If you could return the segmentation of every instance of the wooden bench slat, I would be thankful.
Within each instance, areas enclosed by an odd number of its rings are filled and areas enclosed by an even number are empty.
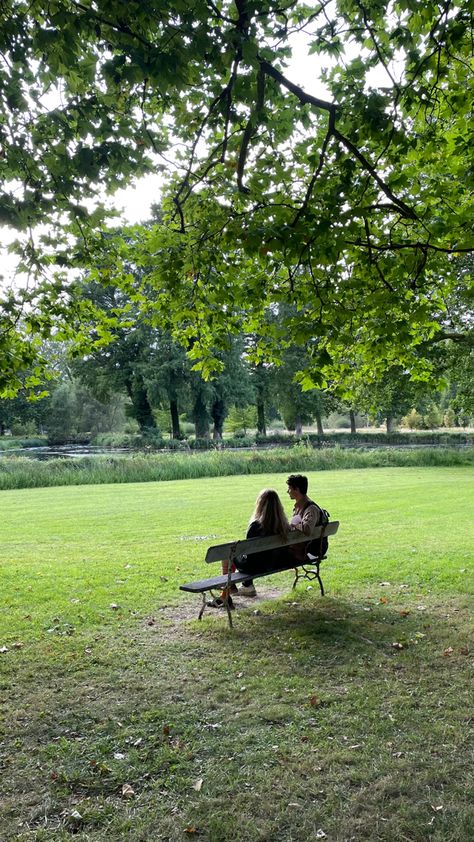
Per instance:
[[[319,538],[324,530],[324,535],[328,537],[337,533],[339,526],[339,521],[333,521],[325,525],[316,527],[310,535],[304,535],[302,532],[296,531],[289,533],[287,542],[283,543],[280,536],[269,536],[261,538],[245,539],[231,543],[212,546],[207,550],[205,561],[209,563],[242,555],[249,555],[253,553],[310,541]]]
[[[188,583],[180,586],[180,590],[192,593],[201,593],[216,588],[222,588],[226,586],[228,582],[228,574],[222,574],[218,576]],[[298,567],[304,566],[311,567],[313,563],[309,557],[305,562],[296,562],[285,567],[259,573],[245,573],[235,572],[231,574],[231,584],[239,584],[244,581],[251,579],[253,580],[259,578],[280,573],[288,572],[288,570],[294,570]]]

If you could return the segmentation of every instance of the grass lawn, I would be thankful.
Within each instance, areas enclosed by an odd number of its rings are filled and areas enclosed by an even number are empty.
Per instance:
[[[266,485],[285,493],[285,474],[135,484],[60,487],[2,491],[2,552],[0,562],[0,838],[17,842],[69,840],[207,840],[213,842],[403,841],[470,842],[474,839],[472,635],[473,468],[458,467],[347,470],[310,474],[310,493],[342,523],[321,571],[327,594],[322,600],[318,588],[290,591],[291,573],[258,582],[259,600],[239,600],[232,633],[220,611],[196,622],[200,601],[179,591],[178,584],[219,570],[205,567],[202,560],[206,546],[243,535],[257,492]]]

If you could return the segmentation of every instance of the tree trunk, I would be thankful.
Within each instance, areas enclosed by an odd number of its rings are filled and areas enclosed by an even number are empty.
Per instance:
[[[178,403],[176,399],[170,399],[169,403],[171,420],[172,432],[172,438],[177,440],[181,439],[180,420],[179,421]]]
[[[387,416],[386,419],[386,431],[388,435],[394,431],[394,418],[391,416]]]
[[[216,398],[212,405],[211,414],[214,426],[213,429],[213,440],[222,440],[223,436],[223,426],[227,413],[226,404],[222,398]]]
[[[135,416],[141,430],[156,428],[156,423],[153,414],[151,406],[149,402],[146,389],[142,378],[138,377],[135,381],[133,391],[133,396],[132,398],[135,410]]]
[[[4,436],[5,434],[5,426],[3,422],[0,422],[0,436]]]
[[[357,433],[356,424],[355,413],[353,409],[349,409],[350,423],[350,430],[353,435]]]
[[[317,431],[319,436],[323,436],[324,432],[321,415],[319,411],[315,412],[315,417],[317,425]]]
[[[297,415],[295,421],[295,434],[298,435],[302,435],[302,420],[300,415]]]
[[[209,417],[207,407],[200,390],[195,399],[193,410],[193,418],[195,426],[195,433],[196,439],[202,438],[205,439],[209,438]]]
[[[266,393],[264,375],[264,368],[261,363],[257,365],[256,392],[257,424],[257,433],[262,436],[266,437],[267,433],[265,411],[265,397]]]
[[[265,405],[263,400],[258,398],[256,403],[257,411],[257,431],[261,436],[266,437],[267,433],[266,424],[265,409]]]

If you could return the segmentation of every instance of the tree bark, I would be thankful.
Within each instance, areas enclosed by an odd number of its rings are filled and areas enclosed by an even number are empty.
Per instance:
[[[213,440],[222,440],[223,436],[223,426],[227,413],[227,408],[223,398],[216,398],[212,405],[211,414],[214,426],[213,429]]]
[[[302,433],[302,420],[300,415],[297,415],[295,421],[295,434],[297,435],[301,435]]]
[[[319,411],[315,412],[315,417],[317,425],[317,431],[319,436],[323,436],[324,432],[321,415]]]
[[[169,403],[170,409],[171,422],[172,430],[172,439],[181,439],[180,421],[179,418],[178,403],[176,399],[170,399]]]
[[[262,436],[266,437],[267,433],[266,425],[265,410],[265,405],[263,400],[259,396],[256,403],[257,411],[257,432]]]
[[[394,420],[393,416],[387,416],[386,421],[386,431],[388,435],[394,431]]]
[[[349,409],[350,423],[350,430],[353,435],[357,433],[356,424],[355,413],[353,409]]]
[[[126,380],[126,390],[132,402],[134,416],[138,424],[141,431],[152,428],[156,430],[156,425],[151,406],[148,399],[147,392],[142,376],[137,376],[132,381]]]
[[[196,439],[201,438],[205,439],[209,438],[209,417],[207,407],[201,392],[199,391],[195,399],[193,410],[193,418],[195,425],[195,433]]]

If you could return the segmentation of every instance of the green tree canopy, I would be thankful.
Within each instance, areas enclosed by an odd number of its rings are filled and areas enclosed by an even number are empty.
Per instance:
[[[256,332],[264,337],[259,355],[279,354],[287,334],[313,352],[306,385],[322,383],[325,369],[340,378],[351,370],[351,348],[355,347],[372,377],[394,363],[428,376],[420,361],[419,344],[443,336],[442,318],[455,277],[455,256],[473,251],[472,192],[474,178],[472,13],[468,0],[445,2],[350,0],[314,3],[241,0],[139,0],[56,0],[49,2],[5,0],[0,14],[1,221],[22,231],[22,264],[39,275],[55,268],[100,263],[99,277],[129,285],[123,242],[102,239],[100,196],[145,172],[164,169],[167,181],[162,222],[133,243],[134,261],[153,263],[154,317],[170,323],[206,371],[215,361],[216,338],[224,343],[230,329]],[[310,52],[321,57],[323,90],[312,77],[304,87],[294,83],[289,62],[298,32],[306,36]],[[32,329],[46,333],[52,330],[48,304],[63,300],[54,286],[47,286]],[[296,305],[297,315],[270,329],[265,319],[266,309],[281,302]],[[21,323],[31,333],[30,314],[21,322],[9,312],[3,342],[14,346]],[[36,234],[35,225],[48,222],[48,235]],[[67,310],[61,307],[54,320],[68,322]]]

